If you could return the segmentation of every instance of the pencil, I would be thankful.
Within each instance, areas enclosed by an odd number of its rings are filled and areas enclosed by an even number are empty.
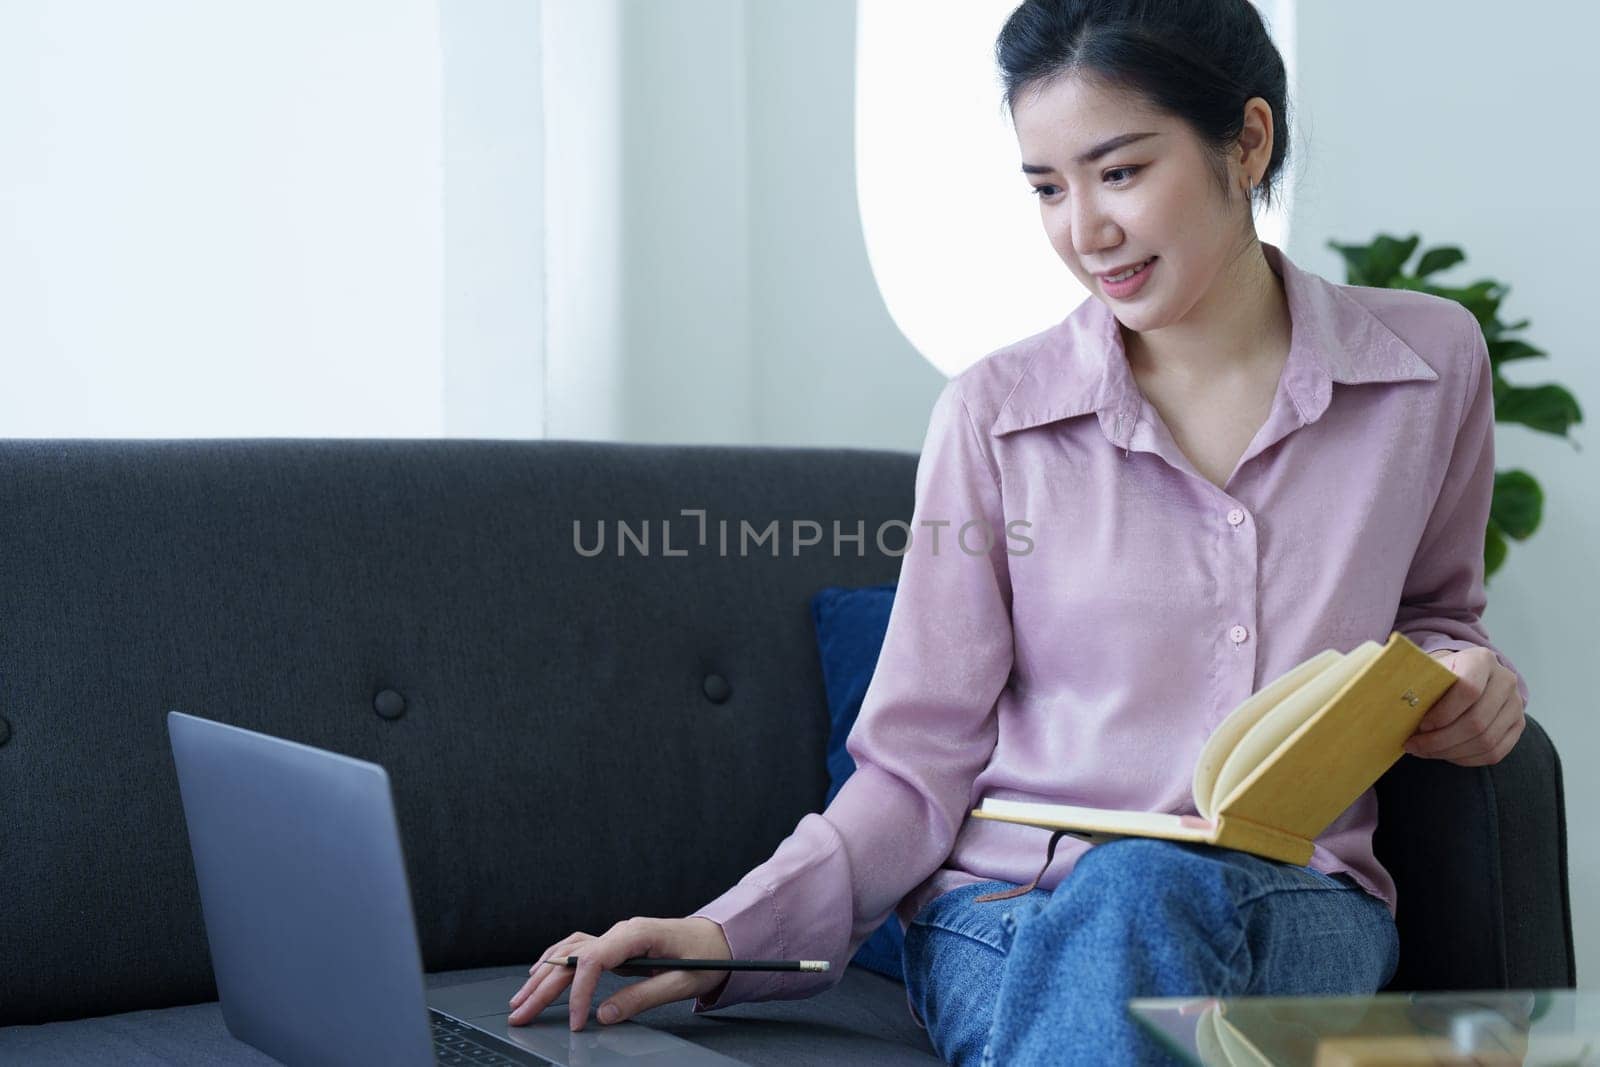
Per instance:
[[[804,971],[821,972],[830,970],[829,960],[742,959],[700,959],[633,957],[624,961],[615,968],[710,970]],[[552,957],[540,962],[560,966],[575,967],[580,957],[570,955],[565,957]]]

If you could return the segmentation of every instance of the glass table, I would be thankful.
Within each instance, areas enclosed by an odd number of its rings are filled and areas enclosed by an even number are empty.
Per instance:
[[[1577,1066],[1600,1067],[1600,990],[1557,990],[1390,993],[1356,997],[1135,998],[1128,1002],[1129,1014],[1186,1063],[1212,1067],[1404,1067],[1424,1064],[1535,1067]]]

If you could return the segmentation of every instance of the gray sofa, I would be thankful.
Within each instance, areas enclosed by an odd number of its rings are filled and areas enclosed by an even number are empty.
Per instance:
[[[628,915],[688,915],[762,860],[827,793],[824,753],[829,725],[807,599],[821,587],[893,581],[898,559],[879,550],[872,532],[911,515],[916,455],[873,451],[509,441],[256,440],[0,442],[0,1022],[0,1062],[158,1064],[268,1062],[227,1035],[217,1005],[165,722],[173,707],[376,761],[392,778],[426,969],[433,984],[524,972],[537,953],[574,928],[598,933]],[[1399,882],[1402,959],[1392,989],[1574,987],[1560,762],[1546,734],[1534,722],[1501,765],[1471,769],[1406,757],[1380,781],[1379,855]],[[851,966],[837,987],[811,1000],[746,1004],[695,1017],[683,1001],[640,1018],[751,1064],[937,1062],[896,981]],[[758,535],[776,519],[778,537],[739,554],[740,521]],[[648,520],[648,555],[631,540],[619,557],[620,519],[637,536]],[[586,557],[573,541],[576,520],[587,548],[604,524],[606,552]],[[832,551],[833,522],[848,534],[862,521],[868,536]]]

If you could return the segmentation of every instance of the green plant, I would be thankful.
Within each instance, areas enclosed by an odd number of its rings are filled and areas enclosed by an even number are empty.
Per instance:
[[[1331,240],[1326,243],[1345,258],[1348,284],[1416,290],[1459,301],[1473,313],[1485,335],[1493,374],[1492,385],[1496,421],[1521,424],[1535,430],[1564,437],[1578,449],[1578,443],[1567,434],[1570,427],[1583,421],[1580,407],[1571,393],[1559,384],[1520,386],[1507,383],[1500,374],[1503,363],[1548,355],[1512,334],[1529,326],[1529,319],[1507,324],[1499,320],[1499,308],[1510,287],[1492,279],[1481,279],[1463,287],[1435,285],[1429,277],[1467,259],[1459,247],[1443,246],[1426,249],[1410,274],[1402,268],[1420,244],[1418,234],[1402,239],[1380,233],[1369,245],[1345,245]],[[1544,494],[1537,480],[1520,468],[1496,472],[1484,550],[1485,580],[1504,563],[1509,539],[1524,541],[1540,526]]]

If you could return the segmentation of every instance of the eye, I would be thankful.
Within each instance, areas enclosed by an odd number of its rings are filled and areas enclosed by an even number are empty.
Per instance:
[[[1115,186],[1120,186],[1131,180],[1132,176],[1144,169],[1142,165],[1130,165],[1114,168],[1105,172],[1104,177],[1113,179],[1107,183]],[[1032,187],[1032,191],[1034,195],[1043,199],[1054,195],[1057,190],[1056,186],[1047,184]],[[1120,178],[1112,178],[1117,175],[1125,175]]]

